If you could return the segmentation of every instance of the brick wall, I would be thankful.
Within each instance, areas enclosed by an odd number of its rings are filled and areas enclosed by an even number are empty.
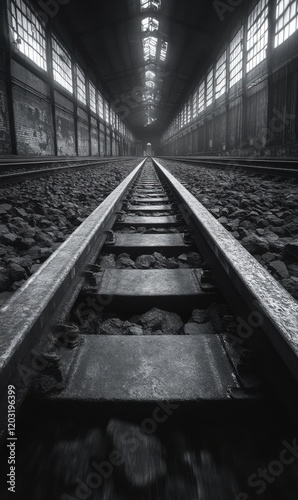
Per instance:
[[[0,154],[11,154],[11,146],[10,135],[9,124],[8,105],[6,92],[6,88],[4,82],[0,81]]]
[[[56,107],[56,120],[57,142],[57,148],[58,156],[76,156],[75,143],[75,133],[74,116],[69,112]]]
[[[37,156],[40,155],[54,155],[54,143],[53,124],[50,104],[43,99],[33,95],[27,91],[13,87],[13,98],[15,122],[17,141],[17,150],[19,155]]]

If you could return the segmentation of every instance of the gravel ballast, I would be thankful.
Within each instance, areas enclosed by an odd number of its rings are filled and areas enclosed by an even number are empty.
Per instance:
[[[56,173],[49,176],[20,182],[0,189],[0,307],[14,293],[69,236],[139,163],[139,159],[122,162],[113,162],[103,165],[98,168],[86,167],[79,170]]]
[[[294,298],[298,301],[298,209],[297,205],[298,193],[298,180],[263,175],[232,169],[222,170],[216,168],[190,165],[174,161],[162,160],[162,163],[219,221],[285,288]]]

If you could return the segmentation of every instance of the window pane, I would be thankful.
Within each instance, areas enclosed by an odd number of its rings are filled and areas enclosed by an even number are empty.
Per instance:
[[[274,46],[276,47],[282,43],[298,29],[298,0],[276,0],[276,14],[275,35],[275,39]]]
[[[266,51],[268,43],[268,0],[260,0],[259,2],[250,14],[248,18],[247,43],[247,73],[256,66],[263,60],[266,58]]]
[[[85,74],[78,64],[77,66],[76,64],[77,80],[77,99],[84,104],[86,104],[86,79]]]
[[[243,26],[239,31],[233,39],[230,44],[230,80],[229,84],[230,88],[243,78]]]
[[[47,71],[46,48],[46,40],[45,27],[44,23],[30,5],[30,8],[24,0],[15,1],[17,0],[10,0],[8,3],[9,12],[8,13],[10,32],[15,47],[38,66],[44,70]]]
[[[54,35],[52,41],[52,46],[53,68],[53,74],[54,80],[70,92],[73,92],[73,86],[72,71],[71,58],[69,53],[62,45]]]

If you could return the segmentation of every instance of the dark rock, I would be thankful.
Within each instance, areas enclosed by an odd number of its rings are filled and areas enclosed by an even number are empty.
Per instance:
[[[125,331],[125,335],[130,335],[139,336],[143,335],[143,328],[141,326],[137,325],[131,325],[133,326],[129,326]]]
[[[292,278],[288,278],[286,279],[282,279],[281,282],[282,286],[297,300],[298,300],[298,279]]]
[[[10,292],[4,291],[5,292],[0,292],[0,308],[13,296],[14,292]]]
[[[32,238],[21,238],[19,242],[18,243],[18,248],[26,250],[35,245],[36,243],[34,239]]]
[[[4,234],[0,234],[0,242],[5,245],[14,246],[18,240],[18,239],[17,235],[13,233],[8,232]]]
[[[10,288],[11,284],[11,279],[9,275],[9,271],[7,269],[3,268],[0,267],[0,292],[4,292],[6,291]]]
[[[121,453],[123,464],[119,469],[129,483],[136,488],[147,488],[166,476],[166,463],[164,459],[162,446],[158,437],[154,435],[147,435],[143,434],[140,427],[136,425],[113,419],[109,421],[107,428],[107,433],[112,440],[113,448]],[[132,447],[127,445],[128,439],[136,444]]]
[[[18,216],[22,217],[26,217],[28,215],[26,211],[24,209],[15,207],[13,209],[14,214],[16,214]]]
[[[187,335],[193,335],[210,334],[214,334],[215,332],[213,328],[213,325],[209,322],[200,324],[195,322],[188,322],[184,327],[184,334]]]
[[[288,264],[288,266],[287,267],[289,272],[291,276],[298,277],[298,262],[297,264],[293,263],[292,264]]]
[[[30,274],[33,275],[41,266],[41,264],[34,264],[30,269]]]
[[[178,260],[183,263],[187,263],[188,259],[188,255],[186,254],[181,254],[180,256],[179,254]]]
[[[283,261],[277,260],[270,262],[268,266],[270,270],[277,274],[278,277],[284,279],[289,277],[289,273],[286,265]]]
[[[51,256],[53,252],[51,248],[41,248],[39,254],[41,262],[46,260]]]
[[[153,256],[155,259],[155,266],[154,264],[155,269],[163,269],[168,268],[168,265],[167,258],[165,257],[161,254],[157,252],[156,251],[153,255]]]
[[[142,255],[137,258],[135,262],[137,268],[140,269],[148,269],[154,266],[156,262],[156,260],[153,255]]]
[[[11,280],[16,281],[20,281],[27,278],[27,275],[25,269],[18,264],[14,263],[11,263],[9,267],[9,272]]]
[[[209,315],[206,310],[202,310],[197,309],[193,310],[190,322],[193,322],[201,324],[207,322],[209,318]]]
[[[277,255],[273,253],[269,252],[266,253],[262,255],[262,260],[266,263],[272,262],[272,261],[276,260]]]
[[[296,239],[286,245],[284,251],[284,256],[292,258],[298,261],[298,239]]]
[[[153,332],[159,330],[163,332],[163,334],[176,335],[180,334],[183,328],[183,323],[179,315],[175,313],[164,311],[157,308],[153,308],[153,309],[146,313],[138,317],[137,323],[142,325],[146,333]]]
[[[132,323],[123,321],[117,318],[113,318],[105,321],[101,324],[99,330],[99,334],[104,335],[124,335],[125,333],[130,327],[135,326]]]
[[[200,268],[202,265],[204,261],[199,253],[195,252],[191,252],[187,254],[187,263],[190,267],[195,268]]]
[[[0,245],[0,257],[2,257],[6,255],[8,251],[8,249],[4,246]]]
[[[269,246],[265,238],[257,236],[256,234],[252,234],[252,235],[246,237],[241,240],[242,245],[247,249],[250,253],[260,255],[269,251]]]
[[[116,261],[116,268],[120,269],[123,268],[127,268],[136,269],[136,265],[134,261],[132,260],[128,254],[120,254]]]
[[[172,257],[168,259],[168,268],[171,269],[175,269],[179,268],[179,264],[178,260]]]
[[[111,254],[107,255],[105,255],[100,257],[99,261],[99,265],[104,269],[115,269],[116,267],[116,260],[115,255]]]

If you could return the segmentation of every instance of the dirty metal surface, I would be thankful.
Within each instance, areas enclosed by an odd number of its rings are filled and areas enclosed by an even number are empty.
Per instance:
[[[137,297],[167,296],[168,297],[179,296],[177,297],[198,295],[202,292],[199,281],[200,275],[200,270],[190,269],[155,269],[151,270],[127,269],[107,269],[102,272],[100,285],[98,286],[97,293],[101,295]]]
[[[238,388],[235,376],[228,361],[220,341],[216,335],[186,336],[124,336],[84,336],[85,342],[78,350],[68,377],[68,385],[61,393],[52,395],[51,399],[62,401],[72,401],[100,403],[111,402],[120,402],[195,401],[199,402],[226,401],[230,399],[229,392],[231,388]]]
[[[126,226],[132,226],[155,227],[162,227],[170,225],[173,226],[179,226],[183,225],[183,222],[177,220],[176,216],[156,216],[158,217],[143,216],[129,215],[124,217],[124,222],[117,222],[117,225]]]

